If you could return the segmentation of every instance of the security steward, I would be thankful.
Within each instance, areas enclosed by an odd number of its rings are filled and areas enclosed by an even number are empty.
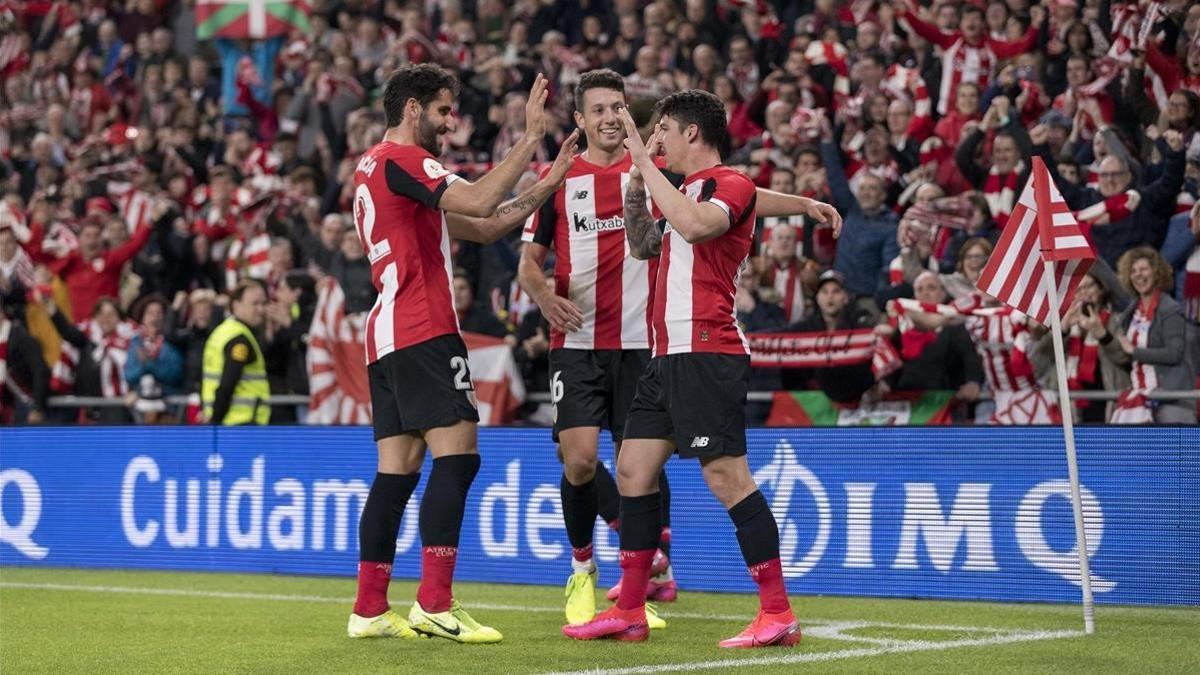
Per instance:
[[[208,423],[226,425],[266,425],[271,414],[267,400],[270,394],[264,358],[255,331],[261,328],[265,322],[267,294],[261,282],[251,279],[240,282],[231,292],[231,315],[216,327],[206,341],[203,356],[203,376],[201,390],[204,418]]]

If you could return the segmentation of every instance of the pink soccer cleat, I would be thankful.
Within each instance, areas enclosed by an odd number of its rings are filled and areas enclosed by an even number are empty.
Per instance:
[[[674,602],[677,596],[677,586],[673,579],[663,582],[655,582],[653,577],[658,577],[670,570],[670,561],[664,552],[660,549],[657,550],[653,559],[650,574],[651,579],[648,583],[646,598],[648,600],[664,602]],[[606,592],[606,599],[614,602],[618,599],[623,581],[623,575],[621,580]]]
[[[596,616],[592,621],[582,624],[564,626],[562,630],[564,635],[573,639],[581,640],[608,639],[637,642],[644,641],[648,638],[649,630],[644,606],[631,610],[623,610],[614,605]]]
[[[660,583],[651,579],[648,584],[646,597],[648,601],[663,602],[674,602],[677,598],[678,590],[676,582],[672,579]]]
[[[754,620],[740,633],[719,643],[720,648],[752,648],[772,646],[793,646],[801,642],[801,631],[793,614],[790,610],[784,613],[770,614],[760,611]]]

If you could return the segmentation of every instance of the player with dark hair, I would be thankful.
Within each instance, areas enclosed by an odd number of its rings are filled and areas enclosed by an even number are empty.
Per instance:
[[[750,366],[748,343],[734,316],[734,296],[741,270],[749,263],[755,222],[756,189],[750,178],[721,164],[721,149],[729,142],[724,108],[718,97],[698,89],[671,94],[656,105],[661,117],[647,149],[626,109],[619,112],[633,166],[624,197],[625,233],[633,257],[658,260],[650,323],[653,357],[639,381],[626,423],[624,447],[617,464],[621,501],[620,558],[624,576],[618,603],[586,624],[564,626],[563,634],[576,639],[645,640],[648,636],[643,593],[657,545],[661,505],[656,476],[673,453],[699,459],[706,483],[729,512],[749,572],[759,586],[760,612],[742,633],[719,643],[723,648],[797,644],[801,635],[786,594],[779,554],[779,533],[768,503],[753,481],[746,458],[745,408]],[[661,171],[654,160],[661,149],[666,170],[685,176],[678,189]],[[648,189],[655,216],[646,206]]]
[[[625,107],[623,80],[609,69],[585,72],[575,90],[576,124],[583,129],[588,149],[576,159],[563,187],[530,220],[522,237],[528,242],[523,250],[518,278],[551,324],[551,388],[556,410],[555,428],[560,444],[565,473],[560,483],[564,519],[572,549],[573,573],[567,584],[566,621],[575,625],[594,617],[597,573],[592,550],[594,525],[598,512],[611,522],[619,522],[619,500],[613,480],[596,457],[600,427],[609,427],[619,454],[626,416],[638,380],[650,359],[648,303],[652,294],[657,262],[635,259],[627,255],[623,203],[633,161],[622,143],[626,133],[620,117]],[[806,214],[840,231],[841,218],[831,206],[808,198],[760,190],[761,211],[769,215]],[[665,556],[656,553],[651,581],[646,581],[646,597],[662,600],[673,599],[676,591]],[[662,507],[658,549],[669,547],[669,497],[664,473],[660,485]],[[546,288],[542,268],[551,247],[556,250],[555,291]]]
[[[379,466],[361,515],[357,599],[346,630],[351,637],[415,637],[418,633],[468,643],[497,642],[503,637],[495,629],[478,624],[452,596],[452,581],[467,493],[480,465],[476,444],[477,411],[466,351],[452,301],[450,238],[490,243],[520,224],[557,189],[571,163],[577,133],[564,140],[558,159],[539,182],[514,199],[501,204],[526,169],[546,130],[547,80],[538,74],[526,105],[526,132],[503,161],[473,183],[452,174],[437,160],[443,135],[452,130],[456,78],[434,64],[402,66],[386,80],[383,97],[387,128],[382,141],[363,154],[354,173],[353,220],[369,260],[379,297],[366,318],[366,352]],[[433,466],[420,506],[419,527],[422,543],[422,571],[417,596],[406,621],[388,607],[387,595],[399,526],[407,502],[418,483],[427,446],[433,456]]]

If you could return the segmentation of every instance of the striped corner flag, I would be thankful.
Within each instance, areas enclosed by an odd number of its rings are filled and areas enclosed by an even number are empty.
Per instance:
[[[1095,259],[1095,254],[1041,159],[1034,156],[1030,177],[977,283],[979,289],[1043,324],[1047,324],[1050,308],[1044,276],[1044,261],[1054,261],[1054,285],[1059,298],[1060,316],[1066,313],[1078,285]]]
[[[197,0],[196,7],[197,38],[201,39],[220,38],[243,39],[263,39],[287,34],[293,30],[310,31],[309,17],[312,11],[310,0]]]

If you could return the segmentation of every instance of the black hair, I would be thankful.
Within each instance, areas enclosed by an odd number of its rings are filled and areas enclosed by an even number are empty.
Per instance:
[[[604,68],[588,71],[581,75],[574,91],[574,102],[576,110],[582,112],[583,108],[584,94],[589,89],[598,88],[609,89],[620,92],[624,96],[625,92],[623,78],[617,73],[610,69]]]
[[[683,127],[693,124],[697,125],[701,139],[717,150],[722,158],[726,157],[730,150],[730,142],[724,105],[716,95],[699,89],[691,89],[673,93],[660,100],[655,107],[655,111],[661,116],[669,116]]]
[[[434,64],[419,64],[400,67],[389,76],[384,86],[383,99],[386,126],[390,128],[399,125],[403,118],[404,108],[409,99],[415,99],[422,108],[428,106],[439,94],[443,89],[449,90],[452,95],[456,93],[459,85],[455,76],[448,71]]]

